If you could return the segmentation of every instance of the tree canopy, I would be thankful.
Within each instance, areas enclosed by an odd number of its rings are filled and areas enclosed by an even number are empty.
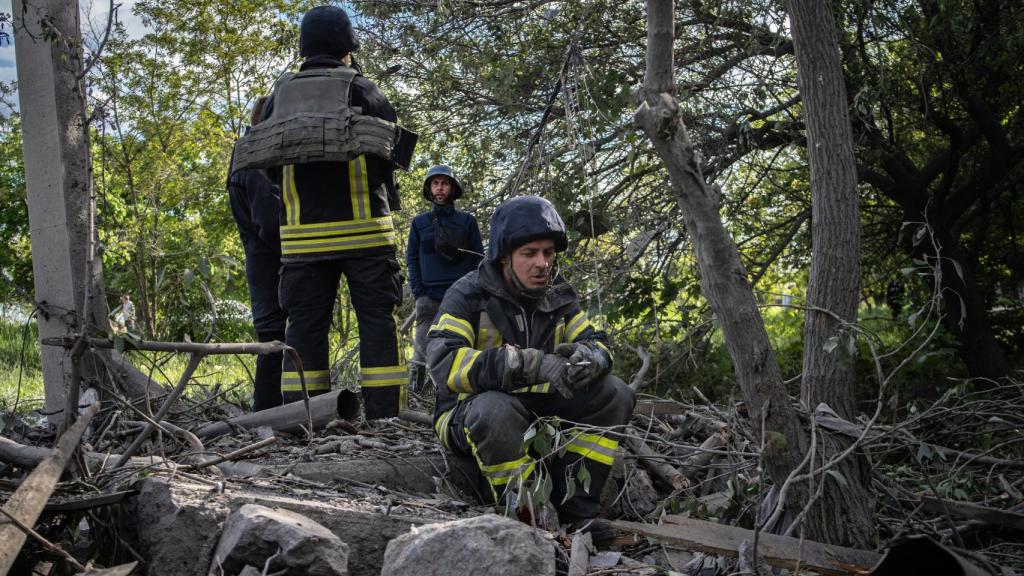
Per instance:
[[[566,218],[573,240],[561,267],[616,338],[624,371],[638,370],[637,345],[654,354],[648,377],[657,390],[687,390],[692,383],[729,384],[731,377],[711,312],[699,289],[700,273],[663,165],[634,123],[630,93],[643,80],[646,26],[642,2],[419,2],[384,0],[351,3],[362,46],[355,59],[396,105],[401,122],[421,134],[414,168],[400,177],[405,206],[401,226],[423,206],[419,191],[426,167],[441,161],[455,166],[468,191],[462,206],[475,212],[484,227],[500,199],[529,192],[551,198]],[[862,250],[860,302],[893,341],[912,330],[929,298],[929,262],[940,261],[945,332],[923,357],[960,359],[956,364],[920,362],[914,369],[950,375],[999,376],[1020,359],[1024,248],[1018,229],[1022,218],[1022,65],[1018,57],[1024,40],[1024,8],[1000,1],[890,0],[834,3],[860,185]],[[266,93],[277,75],[297,62],[297,20],[313,2],[257,0],[229,3],[140,1],[132,8],[148,27],[140,37],[118,27],[88,79],[101,248],[110,292],[131,291],[149,337],[246,339],[241,251],[223,192],[231,147],[256,96]],[[675,77],[679,104],[708,184],[721,194],[721,212],[762,305],[801,300],[811,260],[811,192],[801,98],[785,4],[777,1],[735,2],[678,2],[675,13]],[[17,117],[7,117],[0,135],[0,236],[10,248],[0,258],[4,301],[16,301],[32,291]],[[800,373],[799,318],[773,309],[765,312],[784,377]]]

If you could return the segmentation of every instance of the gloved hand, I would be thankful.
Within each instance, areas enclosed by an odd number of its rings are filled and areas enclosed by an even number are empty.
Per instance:
[[[573,396],[572,388],[566,378],[568,366],[564,357],[554,354],[544,354],[541,361],[539,371],[539,376],[540,382],[549,382],[565,399],[571,399]]]
[[[508,345],[506,349],[506,373],[502,383],[502,389],[509,392],[519,386],[518,382],[533,385],[549,382],[564,397],[568,399],[573,397],[571,388],[566,380],[567,367],[565,358],[554,354],[546,354],[542,350],[531,348],[520,348]]]
[[[555,352],[560,356],[566,359],[567,367],[566,380],[569,385],[578,390],[585,390],[605,373],[607,367],[604,355],[595,347],[585,342],[579,343],[562,343],[557,346]]]

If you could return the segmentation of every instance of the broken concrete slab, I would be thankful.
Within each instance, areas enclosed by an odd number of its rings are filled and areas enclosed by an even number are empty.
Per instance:
[[[237,487],[230,483],[210,486],[179,479],[173,482],[157,477],[149,477],[138,484],[139,494],[134,498],[122,534],[139,547],[139,552],[150,560],[146,574],[166,576],[205,576],[213,558],[222,527],[231,512],[247,504],[257,504],[270,508],[280,508],[299,513],[321,524],[349,546],[349,575],[358,576],[379,575],[388,541],[409,532],[411,527],[433,522],[457,519],[458,515],[430,510],[431,517],[417,517],[414,510],[396,505],[393,511],[388,506],[370,507],[363,503],[306,492],[319,499],[304,500],[260,491],[254,486]]]
[[[159,478],[148,478],[138,484],[139,493],[130,500],[132,513],[128,513],[128,524],[122,532],[148,561],[145,573],[149,575],[204,576],[220,535],[221,526],[231,512],[227,502],[207,487],[196,485],[184,495],[180,486]]]
[[[405,576],[411,574],[419,576],[541,576],[555,575],[555,546],[549,534],[512,519],[490,514],[468,519],[427,525],[415,528],[409,533],[392,540],[387,546],[381,576]]]
[[[423,494],[429,494],[440,491],[439,481],[442,477],[463,495],[480,497],[478,487],[482,478],[476,463],[472,459],[439,453],[396,458],[390,455],[372,456],[362,456],[357,459],[330,459],[326,456],[319,456],[314,462],[302,462],[269,468],[274,472],[291,474],[305,479],[328,484],[344,484],[348,481],[387,486],[393,489]]]
[[[269,570],[279,574],[319,576],[343,576],[348,574],[348,546],[334,534],[318,523],[301,514],[278,508],[269,508],[255,504],[246,504],[231,514],[225,524],[209,570],[209,574],[236,574],[250,565],[267,566]]]

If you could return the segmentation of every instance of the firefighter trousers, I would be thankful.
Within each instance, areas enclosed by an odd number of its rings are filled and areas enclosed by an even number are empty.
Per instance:
[[[366,419],[394,417],[405,404],[405,385],[407,381],[407,370],[399,345],[394,312],[401,299],[403,278],[394,253],[390,253],[306,262],[289,262],[282,267],[279,299],[288,316],[286,343],[296,349],[303,365],[306,384],[310,395],[326,393],[331,390],[328,334],[332,322],[334,304],[341,276],[345,275],[358,325],[359,343],[360,382]],[[302,391],[298,373],[290,358],[285,354],[281,382],[282,395],[285,402],[301,400]]]
[[[613,464],[623,428],[630,420],[635,403],[635,393],[619,378],[608,375],[585,390],[577,391],[571,400],[554,393],[533,393],[513,394],[497,391],[484,392],[458,403],[449,424],[448,437],[453,451],[474,457],[491,488],[493,497],[500,502],[521,485],[525,485],[543,462],[552,481],[550,501],[558,511],[561,522],[593,518],[601,511],[600,496]],[[537,417],[556,416],[561,419],[560,444],[549,454],[539,454],[535,442],[528,453],[524,447],[524,434]],[[560,448],[564,448],[564,455],[559,456]]]

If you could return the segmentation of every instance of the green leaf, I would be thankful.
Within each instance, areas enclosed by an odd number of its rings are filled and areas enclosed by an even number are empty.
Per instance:
[[[562,500],[560,504],[564,504],[575,495],[576,491],[576,482],[571,479],[565,479],[566,485],[565,495]]]
[[[186,268],[183,272],[182,278],[184,283],[186,287],[191,287],[194,280],[194,274],[191,268]]]
[[[581,460],[579,468],[576,476],[579,481],[582,485],[585,491],[589,494],[592,477],[589,471],[586,466],[584,461]]]
[[[916,455],[916,459],[920,462],[925,462],[931,460],[933,456],[933,452],[929,446],[925,444],[920,444],[917,451]]]
[[[913,240],[913,245],[915,246],[919,245],[926,235],[928,230],[926,226],[921,226],[915,233]]]
[[[957,260],[951,259],[949,260],[953,265],[957,275],[962,282],[964,278],[962,268],[960,264]]]

